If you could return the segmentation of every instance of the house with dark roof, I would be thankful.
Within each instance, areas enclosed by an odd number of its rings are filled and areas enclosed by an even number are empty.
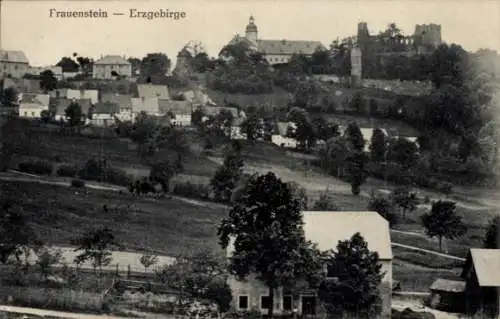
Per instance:
[[[466,282],[462,280],[454,280],[439,278],[434,281],[429,289],[431,293],[429,301],[429,304],[432,308],[444,311],[450,312],[461,313],[465,311],[465,294]]]
[[[115,116],[121,121],[133,121],[134,119],[132,108],[132,97],[129,95],[114,93],[104,93],[101,97],[101,102],[108,103],[113,103],[118,105],[121,111]]]
[[[493,319],[499,318],[500,314],[500,249],[478,249],[474,248],[469,250],[463,269],[461,276],[466,282],[465,291],[466,311],[469,316],[478,315],[482,318]]]
[[[16,78],[20,78],[24,76],[28,71],[29,66],[29,62],[24,52],[22,51],[4,50],[0,50],[0,75],[4,78],[10,75],[11,77]]]
[[[94,62],[93,67],[93,77],[99,79],[112,79],[119,76],[130,78],[132,74],[132,68],[131,63],[126,60],[126,58],[118,55],[107,55]]]
[[[175,126],[180,126],[182,127],[191,125],[191,118],[193,110],[192,108],[192,104],[187,101],[179,101],[163,99],[158,99],[160,114],[163,115],[167,115],[171,118],[171,123]]]
[[[311,40],[302,41],[282,39],[275,40],[269,39],[260,39],[258,36],[258,28],[252,15],[246,28],[244,37],[237,35],[228,43],[231,44],[235,44],[243,42],[247,44],[254,51],[262,53],[270,65],[284,64],[288,63],[294,54],[302,54],[310,57],[316,50],[326,50],[326,47],[320,41],[309,41]],[[224,58],[227,52],[221,52],[220,56]]]
[[[19,112],[19,116],[27,118],[41,118],[41,113],[44,111],[49,111],[50,97],[49,95],[41,94],[25,93],[20,94]]]
[[[98,102],[92,106],[89,110],[89,116],[87,122],[88,124],[107,127],[116,123],[116,117],[120,112],[120,107],[118,104],[110,102]]]
[[[92,105],[91,100],[89,99],[78,99],[56,98],[51,98],[50,101],[49,111],[53,114],[55,121],[66,121],[66,110],[71,103],[74,102],[78,103],[82,110],[82,116],[84,119],[88,117],[89,111]]]
[[[306,239],[317,244],[321,251],[335,250],[338,242],[350,239],[356,233],[360,233],[368,245],[368,249],[378,253],[381,271],[384,275],[379,288],[383,300],[381,318],[391,318],[392,272],[392,252],[389,225],[386,219],[376,212],[367,211],[363,212],[353,212],[337,211],[333,212],[321,211],[303,211],[304,232]],[[251,275],[243,281],[231,276],[229,277],[228,282],[233,294],[232,307],[234,311],[241,312],[255,310],[266,314],[269,306],[269,290],[267,286]],[[282,288],[278,288],[274,293],[274,314],[279,315],[291,315],[295,308],[298,315],[313,316],[322,315],[321,305],[315,290],[305,289],[299,293],[296,299]],[[226,257],[231,258],[235,239],[231,239],[226,252]],[[335,273],[325,268],[326,278],[335,278]]]

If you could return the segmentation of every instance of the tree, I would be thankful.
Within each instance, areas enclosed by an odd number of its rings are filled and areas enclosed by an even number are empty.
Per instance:
[[[412,192],[406,187],[401,187],[395,189],[391,194],[391,200],[394,204],[400,208],[403,220],[406,220],[406,212],[412,212],[416,209],[418,202],[416,194]]]
[[[339,128],[338,125],[332,123],[328,123],[324,117],[322,116],[318,116],[312,119],[312,126],[314,130],[314,134],[317,139],[320,140],[326,141],[331,138],[340,136]]]
[[[1,101],[4,106],[12,106],[17,105],[18,100],[19,98],[19,94],[18,90],[14,87],[9,87],[5,89],[4,89],[2,93],[2,101]]]
[[[327,191],[321,193],[319,198],[315,203],[312,210],[315,211],[337,211],[340,209],[339,208],[329,196]]]
[[[231,273],[241,280],[254,273],[269,289],[269,296],[270,304],[274,304],[274,291],[279,287],[293,289],[302,278],[308,283],[312,282],[322,265],[318,260],[316,251],[310,242],[306,241],[303,232],[303,224],[299,200],[293,198],[292,193],[287,184],[283,182],[270,172],[264,175],[251,177],[242,195],[231,209],[228,218],[223,220],[218,230],[218,235],[222,248],[226,249],[231,242],[232,253],[230,258],[229,269]],[[273,307],[267,310],[270,318],[273,314]]]
[[[241,123],[240,127],[242,132],[246,134],[248,140],[250,141],[254,141],[258,138],[262,136],[263,124],[261,119],[254,115],[251,115]]]
[[[294,123],[297,126],[293,135],[301,146],[306,149],[310,149],[314,144],[316,139],[309,115],[307,111],[297,107],[293,107],[290,111],[287,116],[287,120]]]
[[[57,83],[58,83],[56,78],[51,70],[46,70],[40,73],[40,88],[46,93],[53,90],[57,88]]]
[[[203,110],[198,108],[192,112],[191,119],[193,125],[198,127],[202,124],[202,120],[205,115],[203,111]]]
[[[78,63],[74,61],[71,57],[64,57],[55,65],[62,68],[62,72],[78,72],[79,68],[79,67]]]
[[[37,252],[38,258],[36,262],[40,272],[40,273],[46,281],[49,276],[53,274],[53,266],[61,262],[62,258],[62,252],[59,250],[52,251],[48,249],[43,249]]]
[[[140,70],[140,76],[142,82],[148,82],[156,84],[165,79],[167,73],[170,69],[171,65],[171,61],[165,54],[161,53],[148,53],[142,60]]]
[[[500,217],[496,216],[490,221],[484,239],[483,248],[490,249],[498,249],[500,248],[499,244],[500,232]]]
[[[46,124],[50,121],[52,117],[50,112],[48,110],[44,110],[42,111],[41,112],[41,117],[42,121]]]
[[[21,207],[16,206],[12,201],[2,198],[0,204],[0,261],[4,264],[6,264],[11,256],[15,256],[19,260],[19,256],[22,252],[23,248],[36,248],[41,246],[41,242],[36,236],[32,228],[29,226],[28,221]]]
[[[354,151],[347,159],[347,172],[349,181],[351,185],[351,190],[353,195],[359,195],[361,191],[360,186],[365,182],[368,175],[365,168],[365,165],[368,161],[368,157],[364,153],[359,151]]]
[[[388,221],[391,226],[395,224],[396,222],[396,217],[394,213],[393,212],[393,203],[388,199],[384,197],[382,197],[376,196],[378,197],[373,197],[371,198],[369,203],[367,209],[371,211],[375,211],[378,213]]]
[[[158,263],[159,258],[155,255],[147,254],[145,254],[141,256],[140,260],[141,264],[144,266],[146,273],[147,271],[147,269],[157,263]]]
[[[83,115],[81,107],[77,102],[71,102],[69,106],[65,109],[65,115],[68,120],[70,126],[76,126],[82,123],[82,119]]]
[[[214,175],[210,183],[211,186],[214,192],[215,199],[221,201],[227,202],[230,201],[233,192],[237,186],[242,176],[243,172],[243,160],[242,156],[238,152],[234,152],[234,153],[227,155],[222,166],[220,166]]]
[[[371,160],[375,162],[381,162],[385,160],[385,158],[387,150],[387,146],[386,135],[381,129],[377,128],[373,130],[373,134],[371,140],[370,146]]]
[[[348,143],[348,147],[352,150],[360,152],[364,150],[365,144],[364,136],[363,135],[359,127],[356,122],[351,122],[347,127],[344,133],[344,137],[345,137]]]
[[[421,216],[422,223],[426,230],[427,235],[431,238],[438,237],[439,241],[439,249],[442,250],[442,238],[454,239],[465,234],[467,230],[467,228],[462,219],[462,217],[457,214],[455,202],[449,201],[440,201],[433,203],[431,211]]]
[[[206,299],[210,300],[216,303],[220,312],[224,313],[230,310],[232,298],[233,298],[231,289],[227,282],[223,280],[214,280],[209,283],[206,289],[205,295]]]
[[[112,260],[112,253],[111,248],[116,245],[114,234],[110,228],[106,227],[88,231],[83,234],[82,237],[72,240],[72,244],[78,247],[73,251],[83,251],[78,255],[76,256],[74,262],[79,265],[87,261],[91,262],[94,268],[94,272],[98,267],[101,272],[103,266],[107,266]]]
[[[348,157],[349,157],[350,151],[348,148],[346,139],[342,137],[335,138],[330,138],[326,143],[320,150],[320,162],[321,166],[328,172],[333,175],[339,177],[344,177],[345,175],[346,162]]]
[[[213,297],[212,301],[217,301],[218,296],[214,292],[212,284],[220,280],[225,278],[227,274],[225,261],[220,257],[207,250],[202,250],[196,252],[185,254],[177,257],[174,263],[166,266],[157,272],[159,279],[173,289],[180,291],[179,303],[182,305],[186,297],[199,298]],[[210,286],[212,289],[210,292]]]
[[[418,159],[418,148],[415,143],[404,138],[399,138],[391,140],[389,144],[388,152],[387,156],[389,160],[400,164],[403,168],[407,170],[411,167],[415,166]]]
[[[164,161],[160,162],[157,162],[152,165],[150,171],[149,176],[150,180],[159,183],[162,187],[163,192],[168,193],[170,189],[170,182],[173,177],[179,172],[175,165],[168,161]]]
[[[301,208],[303,210],[307,210],[308,208],[308,198],[306,189],[302,187],[296,182],[291,181],[293,182],[288,182],[288,186],[292,194],[292,197],[300,202]]]
[[[325,279],[319,287],[318,295],[325,305],[329,315],[335,318],[341,318],[345,314],[352,316],[354,318],[372,318],[377,316],[381,311],[381,299],[379,289],[384,273],[381,272],[378,253],[370,251],[364,238],[357,232],[349,240],[339,241],[336,252],[329,252],[327,259],[327,266],[328,272],[327,277],[331,277],[336,278],[333,280]]]

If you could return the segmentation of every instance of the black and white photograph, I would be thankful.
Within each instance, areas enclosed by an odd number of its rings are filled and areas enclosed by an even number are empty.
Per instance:
[[[0,318],[280,319],[500,319],[500,1],[491,0],[432,1],[428,0],[247,0],[0,0]]]

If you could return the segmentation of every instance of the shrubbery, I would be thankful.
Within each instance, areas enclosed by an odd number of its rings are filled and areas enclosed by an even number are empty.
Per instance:
[[[71,187],[80,188],[81,188],[85,186],[85,182],[82,180],[77,179],[73,179],[71,182]]]
[[[196,198],[205,200],[209,199],[210,194],[210,190],[209,186],[201,184],[196,184],[188,182],[183,183],[179,183],[175,185],[173,189],[173,193],[177,195],[192,198]]]
[[[46,161],[40,160],[36,160],[32,161],[29,161],[21,162],[18,167],[21,172],[40,175],[51,175],[53,171],[53,167],[52,163]]]
[[[56,174],[61,177],[75,177],[77,173],[78,170],[76,166],[72,165],[60,165],[57,169]]]
[[[79,170],[78,175],[81,178],[85,180],[94,180],[100,182],[104,182],[118,185],[123,186],[127,186],[134,181],[132,180],[134,179],[123,170],[109,166],[103,161],[98,161],[94,159],[89,159],[82,169]]]

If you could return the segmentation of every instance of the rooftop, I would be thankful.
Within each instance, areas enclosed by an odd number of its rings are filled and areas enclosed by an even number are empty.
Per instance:
[[[22,63],[29,64],[29,62],[24,52],[22,51],[21,51],[0,50],[0,61],[7,62],[18,63]]]
[[[481,287],[500,287],[500,249],[484,249],[472,248],[469,253],[468,260],[473,263],[478,282]]]
[[[447,279],[438,278],[438,279],[434,281],[430,288],[431,291],[436,291],[457,292],[462,292],[464,291],[466,286],[466,282],[464,281],[449,280]]]
[[[98,65],[130,65],[130,61],[129,63],[124,57],[117,55],[108,55],[98,60],[93,64]]]

